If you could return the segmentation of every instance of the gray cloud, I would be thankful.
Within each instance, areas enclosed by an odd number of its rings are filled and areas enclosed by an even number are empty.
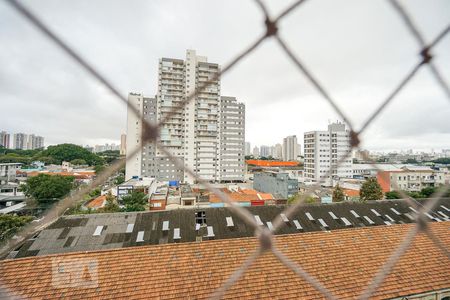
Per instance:
[[[184,57],[186,48],[197,49],[199,54],[223,65],[263,33],[263,16],[252,1],[86,1],[23,1],[54,30],[96,67],[125,95],[131,91],[156,94],[157,62],[160,57]],[[279,24],[282,35],[352,120],[358,128],[395,86],[419,60],[417,44],[387,1],[326,0],[306,2]],[[69,142],[91,144],[116,141],[125,129],[126,107],[2,1],[0,10],[0,128],[15,132],[34,132],[45,136],[49,143]],[[269,40],[222,77],[222,93],[237,97],[247,105],[247,140],[255,144],[276,144],[286,135],[295,134],[301,137],[304,131],[325,129],[328,121],[338,119],[337,115],[300,72],[292,64],[274,41]],[[423,70],[373,123],[364,135],[364,146],[374,149],[424,148],[450,148],[450,104],[427,70]],[[422,1],[404,1],[404,3],[428,41],[435,37],[450,21],[450,3],[444,0]],[[436,63],[445,77],[450,81],[450,37],[446,37],[434,51]],[[291,1],[267,1],[274,15],[282,10]]]

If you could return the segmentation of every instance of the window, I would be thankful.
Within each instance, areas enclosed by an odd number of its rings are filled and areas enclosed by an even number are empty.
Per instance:
[[[196,217],[196,224],[206,224],[206,212],[204,211],[199,211],[195,213]]]

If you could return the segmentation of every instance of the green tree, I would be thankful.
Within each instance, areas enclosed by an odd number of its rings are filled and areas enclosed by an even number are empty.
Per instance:
[[[86,160],[82,159],[75,159],[69,162],[73,165],[85,165],[87,164]]]
[[[125,211],[129,212],[134,211],[142,211],[146,210],[147,200],[147,195],[141,192],[133,191],[133,192],[121,198],[125,206]]]
[[[103,165],[105,161],[101,157],[95,154],[80,146],[72,144],[58,144],[60,145],[50,146],[46,150],[41,152],[40,156],[48,156],[54,158],[58,165],[65,161],[72,161],[76,159],[81,159],[85,160],[87,164],[91,166],[98,165]]]
[[[0,242],[4,241],[15,233],[23,226],[32,220],[34,218],[31,216],[26,216],[4,215],[0,215]]]
[[[332,201],[335,202],[341,202],[345,200],[345,196],[341,187],[337,184],[333,191],[332,197]]]
[[[379,200],[383,198],[383,194],[382,189],[376,178],[372,177],[371,177],[364,182],[361,187],[360,194],[360,198],[362,201],[373,200]]]
[[[436,188],[434,187],[425,187],[427,188],[423,188],[420,193],[425,197],[423,198],[428,198],[432,196],[436,191]]]
[[[121,210],[119,206],[116,202],[114,197],[110,192],[106,197],[106,203],[104,207],[97,210],[99,212],[111,213],[116,212],[120,212]],[[145,211],[145,206],[144,209]]]
[[[104,165],[95,165],[94,170],[97,175],[104,171],[105,167]]]
[[[40,203],[52,201],[55,199],[60,199],[69,193],[73,186],[74,181],[74,177],[70,176],[51,175],[45,174],[40,174],[33,177],[28,178],[25,185],[21,188],[27,197],[32,197]]]
[[[386,199],[401,199],[401,196],[398,191],[389,191],[391,192],[386,192],[385,195]]]
[[[408,158],[407,160],[402,163],[409,164],[417,164],[418,162],[416,159],[412,158]]]
[[[96,188],[89,192],[89,196],[92,198],[93,198],[97,197],[101,195],[101,191],[100,188]]]
[[[115,186],[116,185],[119,185],[125,182],[125,177],[122,175],[120,175],[116,177],[114,181]]]

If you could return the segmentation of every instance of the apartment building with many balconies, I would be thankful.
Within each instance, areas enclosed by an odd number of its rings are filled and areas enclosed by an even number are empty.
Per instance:
[[[127,101],[139,111],[140,117],[136,117],[132,110],[128,109],[127,130],[127,158],[126,179],[136,176],[146,176],[155,177],[161,180],[174,180],[191,183],[195,183],[195,178],[169,160],[164,153],[153,144],[141,145],[142,119],[155,123],[161,123],[159,141],[164,147],[168,151],[179,160],[180,164],[194,171],[196,175],[211,182],[226,181],[244,181],[245,106],[232,97],[220,97],[220,65],[207,62],[207,57],[197,56],[194,50],[187,50],[186,60],[167,58],[159,59],[158,93],[155,98],[146,97],[141,94],[131,93]],[[209,86],[202,91],[198,93],[194,99],[180,109],[174,110],[183,101],[207,84]],[[142,149],[133,153],[133,148]]]
[[[402,190],[410,192],[420,192],[423,188],[432,187],[438,187],[445,184],[445,172],[435,170],[425,167],[412,167],[406,166],[401,168],[401,170],[389,171],[380,171],[377,175],[377,179],[382,188],[383,192],[387,192],[397,190]]]
[[[333,178],[352,178],[352,160],[351,153],[344,159],[348,152],[351,151],[350,140],[350,131],[345,129],[345,124],[337,123],[328,125],[328,131],[312,131],[304,133],[304,171],[305,181],[316,182],[323,181],[323,185],[330,186]],[[330,168],[332,169],[330,174],[328,174]],[[342,162],[338,165],[342,159]]]

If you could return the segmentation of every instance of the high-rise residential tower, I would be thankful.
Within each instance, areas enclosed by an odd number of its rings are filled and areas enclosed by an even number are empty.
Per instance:
[[[0,146],[3,146],[5,148],[10,148],[10,134],[5,131],[1,131],[0,134]]]
[[[13,136],[13,149],[21,149],[26,150],[27,148],[27,138],[28,140],[27,134],[21,133],[15,133]]]
[[[120,155],[125,155],[126,153],[126,134],[121,134],[120,151]]]
[[[352,178],[352,156],[350,153],[347,158],[343,160],[340,166],[337,166],[338,162],[344,157],[351,148],[350,143],[350,131],[345,129],[345,124],[339,123],[334,123],[329,125],[327,131],[313,131],[304,133],[304,172],[305,180],[315,182],[323,180],[325,185],[332,185],[331,179],[338,178]],[[325,176],[331,167],[332,169],[330,176]]]
[[[282,148],[283,152],[283,160],[288,161],[297,160],[298,152],[298,146],[297,139],[296,135],[292,135],[287,137],[283,139],[283,144]]]
[[[197,56],[194,50],[187,50],[186,60],[167,58],[159,59],[158,91],[155,98],[145,97],[141,94],[130,93],[128,102],[139,111],[140,116],[136,117],[132,110],[128,110],[127,129],[127,158],[126,179],[136,176],[146,176],[155,177],[161,180],[176,180],[191,183],[195,182],[195,178],[169,160],[165,154],[153,144],[141,145],[142,119],[155,123],[161,123],[159,141],[167,151],[177,158],[180,164],[193,170],[195,174],[211,182],[238,181],[244,181],[245,106],[234,98],[221,96],[220,90],[219,65],[207,62],[207,57]],[[209,86],[183,107],[174,111],[188,96],[194,93],[208,82]],[[133,151],[134,147],[142,150]]]

